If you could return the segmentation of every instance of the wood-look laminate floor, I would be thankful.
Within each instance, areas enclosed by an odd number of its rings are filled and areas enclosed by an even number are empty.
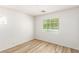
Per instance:
[[[75,53],[79,52],[79,51],[78,51],[74,49],[69,48],[55,44],[54,44],[40,40],[35,39],[33,40],[32,40],[28,42],[18,45],[15,47],[2,51],[4,53]]]

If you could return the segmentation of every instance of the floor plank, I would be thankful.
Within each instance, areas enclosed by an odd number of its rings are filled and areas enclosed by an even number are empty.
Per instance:
[[[40,40],[35,39],[33,40],[32,40],[28,42],[26,42],[22,44],[16,46],[12,48],[10,48],[1,52],[5,53],[79,53],[79,51],[74,49],[62,46],[55,44],[47,42]]]

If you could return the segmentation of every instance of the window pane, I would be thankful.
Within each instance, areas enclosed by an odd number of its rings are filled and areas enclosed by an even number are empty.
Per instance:
[[[43,25],[43,29],[58,29],[59,27],[59,18],[54,18],[50,19],[44,20]]]

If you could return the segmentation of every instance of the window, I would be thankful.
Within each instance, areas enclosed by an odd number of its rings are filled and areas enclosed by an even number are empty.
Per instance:
[[[0,16],[0,24],[7,24],[7,22],[6,17]]]
[[[50,29],[55,30],[59,29],[59,18],[51,18],[53,19],[48,19],[43,21],[43,29],[49,30]]]

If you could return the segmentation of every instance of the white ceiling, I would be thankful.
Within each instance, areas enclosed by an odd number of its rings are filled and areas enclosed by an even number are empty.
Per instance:
[[[10,5],[6,6],[2,6],[4,7],[16,10],[30,15],[35,16],[49,13],[58,11],[70,8],[75,7],[77,6],[74,5]],[[43,10],[47,11],[45,12],[40,12]]]

